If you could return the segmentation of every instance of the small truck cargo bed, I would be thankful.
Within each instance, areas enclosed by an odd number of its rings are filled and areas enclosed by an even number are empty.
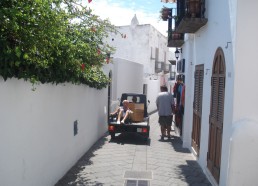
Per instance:
[[[132,112],[132,115],[131,113],[128,121],[130,122],[123,124],[118,124],[117,121],[117,116],[109,117],[108,125],[108,129],[109,133],[110,134],[112,139],[114,139],[116,133],[136,133],[143,136],[146,140],[149,138],[149,133],[150,129],[149,122],[149,116],[147,110],[147,104],[146,95],[142,94],[127,93],[123,93],[120,100],[120,107],[122,107],[122,103],[125,99],[129,101],[129,108]],[[132,101],[134,97],[136,100]]]

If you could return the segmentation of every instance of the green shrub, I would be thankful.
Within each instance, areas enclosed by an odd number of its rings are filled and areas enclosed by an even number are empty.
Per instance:
[[[13,77],[20,79],[30,80],[33,83],[41,82],[42,83],[59,83],[70,82],[76,84],[84,84],[99,89],[106,87],[109,80],[100,68],[105,64],[106,54],[112,52],[114,49],[103,42],[109,32],[116,32],[114,26],[107,20],[102,20],[97,16],[92,14],[92,11],[88,8],[82,6],[77,0],[0,0],[0,75],[6,80]]]

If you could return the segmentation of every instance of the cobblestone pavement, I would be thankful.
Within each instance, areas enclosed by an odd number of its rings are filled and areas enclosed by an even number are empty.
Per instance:
[[[212,186],[203,173],[202,170],[188,149],[182,147],[182,141],[174,131],[172,131],[173,138],[169,139],[165,138],[165,141],[160,141],[160,129],[158,124],[158,117],[157,113],[150,115],[150,138],[147,142],[143,140],[141,136],[125,134],[117,134],[116,140],[111,140],[110,136],[107,134],[94,144],[92,148],[79,160],[55,186],[66,186],[70,185],[75,186],[158,186]]]

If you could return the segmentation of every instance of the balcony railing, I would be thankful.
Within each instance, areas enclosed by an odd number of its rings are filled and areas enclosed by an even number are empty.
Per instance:
[[[167,46],[170,47],[181,47],[184,43],[184,33],[180,33],[173,31],[168,31],[168,42]]]
[[[204,17],[205,9],[205,0],[178,0],[177,3],[177,13],[175,23],[175,31],[179,33],[194,33],[207,23],[208,19]]]
[[[159,73],[163,71],[165,74],[170,72],[171,70],[171,64],[167,64],[163,62],[155,61],[155,73]]]

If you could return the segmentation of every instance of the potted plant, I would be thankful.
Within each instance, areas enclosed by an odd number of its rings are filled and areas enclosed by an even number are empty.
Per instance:
[[[167,21],[169,17],[170,18],[172,14],[172,9],[171,8],[163,7],[160,12],[161,14],[161,16],[160,16],[163,21]]]

